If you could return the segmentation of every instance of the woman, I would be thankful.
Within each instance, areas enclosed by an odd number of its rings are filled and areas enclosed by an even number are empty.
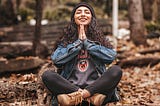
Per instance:
[[[59,104],[64,106],[75,105],[82,103],[82,101],[87,101],[93,105],[100,106],[105,105],[106,103],[118,101],[119,99],[116,93],[116,88],[122,76],[122,72],[119,66],[114,65],[107,70],[106,69],[105,64],[109,64],[113,62],[116,57],[116,53],[112,47],[108,40],[105,39],[102,32],[97,25],[96,17],[93,8],[88,4],[83,2],[76,5],[73,10],[71,14],[71,21],[68,26],[64,31],[63,35],[60,40],[56,42],[55,50],[51,56],[52,61],[53,60],[54,64],[57,68],[62,70],[58,73],[49,70],[43,73],[42,78],[43,81],[46,86],[52,93],[57,99]]]

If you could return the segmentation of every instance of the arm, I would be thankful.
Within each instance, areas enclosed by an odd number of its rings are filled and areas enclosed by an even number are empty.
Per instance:
[[[63,47],[62,45],[59,45],[57,49],[55,51],[51,56],[51,58],[56,66],[61,66],[71,60],[76,56],[77,56],[83,45],[83,42],[82,42],[85,38],[86,40],[86,37],[84,29],[84,25],[80,25],[79,37],[78,41],[77,39],[73,44],[68,44],[67,47]]]
[[[110,63],[116,58],[116,54],[117,54],[115,50],[111,49],[95,43],[96,42],[91,41],[86,39],[84,42],[84,46],[85,48],[89,53],[90,54],[98,59],[100,59],[103,63],[108,64],[106,63]]]
[[[51,58],[56,66],[61,66],[66,63],[72,59],[77,55],[78,55],[78,54],[82,47],[82,41],[80,40],[76,40],[73,44],[69,44],[65,47],[64,47],[61,45],[59,45],[57,49],[56,49],[54,53],[52,53]]]

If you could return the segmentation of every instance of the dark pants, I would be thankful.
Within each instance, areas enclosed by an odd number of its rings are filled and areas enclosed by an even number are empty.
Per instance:
[[[117,86],[122,76],[122,72],[120,67],[116,65],[115,65],[111,67],[105,72],[104,72],[102,76],[96,80],[93,84],[86,86],[86,88],[85,89],[89,91],[91,94],[92,95],[96,93],[99,93],[107,95],[114,91],[114,90]],[[56,95],[61,94],[66,94],[74,92],[78,90],[79,88],[79,87],[74,85],[67,80],[65,79],[57,73],[53,71],[49,70],[49,71],[44,72],[42,76],[42,79],[47,88],[52,92],[52,94],[56,96]]]

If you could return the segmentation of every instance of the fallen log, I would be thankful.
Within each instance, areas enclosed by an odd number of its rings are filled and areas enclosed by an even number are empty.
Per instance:
[[[123,50],[122,54],[119,50],[117,56],[117,57],[119,60],[126,59],[129,57],[132,57],[138,55],[144,55],[153,53],[160,52],[160,48],[147,48],[137,51],[137,53],[133,52],[134,51],[130,51],[124,52]]]
[[[0,55],[1,57],[10,58],[15,58],[21,56],[30,56],[34,55],[32,53],[32,42],[30,41],[23,41],[21,42],[1,42],[0,45]],[[45,48],[42,48],[40,52],[44,52],[41,54],[45,56],[44,57],[48,55],[48,48],[44,45],[46,45],[46,42],[44,41],[40,42],[43,44],[40,46]]]
[[[21,71],[33,69],[38,67],[45,62],[44,61],[44,60],[41,59],[37,57],[20,57],[18,58],[9,60],[5,60],[5,59],[0,60],[0,73],[4,72],[8,72]]]
[[[148,65],[153,66],[159,63],[160,61],[160,57],[156,56],[158,57],[154,56],[145,56],[147,57],[141,56],[143,57],[136,57],[125,59],[123,59],[117,63],[123,68],[134,66],[140,67],[147,66]]]
[[[14,56],[14,58],[18,56],[27,56],[31,55],[32,51],[31,53],[32,49],[32,43],[30,42],[20,42],[22,43],[18,42],[3,42],[1,43],[0,44],[0,56],[8,58],[10,57],[13,58]]]
[[[160,48],[148,48],[150,49],[146,48],[148,49],[140,50],[139,53],[144,54],[151,53],[160,52]]]

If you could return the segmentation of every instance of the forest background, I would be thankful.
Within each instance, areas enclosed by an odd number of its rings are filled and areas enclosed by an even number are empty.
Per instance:
[[[118,35],[112,35],[112,22],[113,0],[73,0],[0,0],[0,104],[7,106],[13,105],[24,106],[29,106],[33,105],[37,106],[50,104],[50,93],[46,90],[41,82],[40,76],[47,67],[52,68],[50,65],[52,64],[50,57],[55,42],[63,29],[70,20],[70,15],[73,8],[77,3],[84,1],[92,5],[95,11],[99,24],[103,31],[105,36],[114,44],[118,53],[117,60],[114,64],[120,65],[123,69],[124,74],[119,85],[119,90],[122,100],[119,102],[111,105],[151,105],[158,106],[160,102],[160,11],[160,0],[119,0],[118,21],[119,19]]]

